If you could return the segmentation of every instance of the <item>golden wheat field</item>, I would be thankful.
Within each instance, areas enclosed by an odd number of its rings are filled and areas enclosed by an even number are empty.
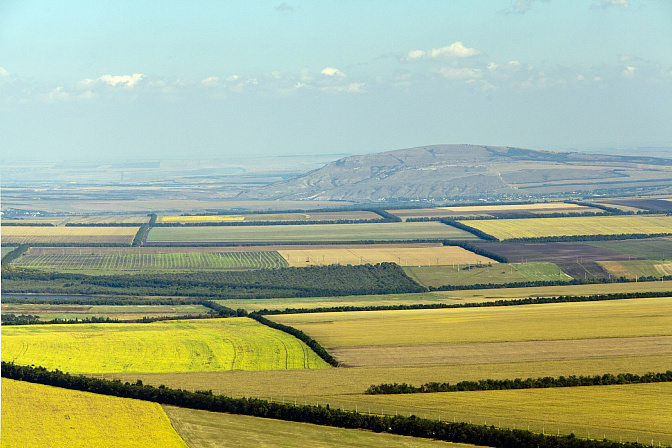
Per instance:
[[[2,327],[2,360],[24,365],[33,364],[72,373],[215,371],[237,370],[326,368],[330,367],[302,342],[290,335],[260,324],[250,318],[163,321],[150,323],[44,325]]]
[[[516,219],[474,220],[460,222],[493,236],[501,241],[514,238],[530,238],[556,236],[591,235],[649,234],[659,234],[672,233],[672,216],[650,215],[640,216],[604,216]]]
[[[138,231],[139,227],[53,227],[31,226],[10,226],[2,228],[2,244],[25,244],[38,243],[42,244],[59,243],[84,243],[88,244],[103,243],[119,243],[130,244]]]
[[[462,206],[413,209],[387,210],[388,212],[405,219],[411,218],[430,217],[475,216],[486,216],[492,213],[513,212],[542,213],[572,213],[601,212],[600,209],[562,202],[550,202],[548,203],[537,203],[521,204]]]
[[[101,447],[119,448],[130,447],[157,448],[188,447],[171,425],[170,421],[159,404],[150,402],[102,395],[65,389],[2,378],[2,421],[0,446],[4,448],[17,447],[59,447],[80,448]]]
[[[369,246],[334,246],[330,248],[277,250],[279,254],[287,261],[289,265],[297,267],[314,265],[347,264],[356,265],[370,263],[392,262],[404,266],[428,266],[459,264],[485,264],[497,262],[489,258],[479,255],[457,246],[411,247],[402,247],[387,245],[375,245],[375,247]]]

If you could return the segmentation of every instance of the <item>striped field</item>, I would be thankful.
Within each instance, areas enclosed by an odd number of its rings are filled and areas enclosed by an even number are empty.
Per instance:
[[[65,243],[82,243],[86,244],[107,243],[112,243],[131,244],[139,228],[139,227],[59,227],[10,226],[2,228],[2,244],[26,244],[37,243],[42,244]]]

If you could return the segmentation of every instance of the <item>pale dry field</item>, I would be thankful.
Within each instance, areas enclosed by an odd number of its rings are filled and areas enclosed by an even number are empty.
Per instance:
[[[496,213],[517,211],[531,213],[572,213],[601,212],[600,209],[573,204],[558,202],[552,202],[548,203],[515,204],[505,205],[460,206],[448,207],[440,207],[417,209],[388,210],[389,213],[393,214],[405,219],[409,218],[430,217],[474,216],[487,216],[491,213]]]
[[[343,247],[336,245],[329,248],[290,250],[278,250],[281,256],[287,261],[289,265],[298,267],[305,266],[338,264],[345,265],[349,264],[356,265],[370,263],[392,262],[404,266],[429,266],[459,264],[488,264],[497,262],[489,258],[474,253],[457,246],[415,247],[391,247],[387,245],[377,245],[373,247]]]
[[[46,227],[21,226],[2,227],[2,244],[59,243],[119,243],[130,244],[138,231],[139,227]]]

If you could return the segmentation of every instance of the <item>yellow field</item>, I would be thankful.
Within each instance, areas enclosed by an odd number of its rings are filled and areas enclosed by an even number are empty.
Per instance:
[[[325,368],[330,367],[302,342],[287,334],[260,324],[250,318],[231,318],[225,319],[166,321],[147,324],[87,324],[65,325],[2,326],[2,360],[29,365],[33,364],[72,373],[139,372],[171,372],[202,371]]]
[[[135,447],[158,448],[187,447],[171,425],[170,421],[159,404],[137,400],[107,396],[6,379],[2,377],[2,410],[1,447],[66,447],[73,448],[108,447],[112,448]]]
[[[508,307],[494,307],[465,309],[367,311],[359,312],[282,315],[272,316],[273,320],[299,328],[326,347],[407,346],[422,345],[565,340],[603,338],[626,338],[672,336],[672,298],[653,298],[610,301],[575,303],[562,303]]]
[[[235,215],[194,215],[190,216],[161,216],[157,218],[157,222],[217,222],[238,221],[242,221],[245,219],[243,216]]]
[[[139,227],[46,227],[21,226],[2,227],[2,244],[58,243],[123,243],[130,244],[138,231]]]
[[[491,235],[501,240],[516,238],[522,238],[556,236],[587,235],[647,234],[672,233],[672,216],[644,215],[640,216],[606,216],[543,218],[527,219],[505,219],[460,221],[462,223]]]
[[[314,265],[347,264],[356,265],[369,263],[392,262],[404,266],[428,266],[458,264],[485,264],[497,262],[486,257],[475,254],[460,247],[452,246],[417,247],[403,247],[387,245],[375,245],[339,246],[335,245],[330,248],[277,250],[279,254],[287,261],[289,265],[297,267]]]
[[[432,217],[471,216],[486,216],[492,213],[513,212],[511,211],[533,213],[570,213],[601,212],[600,209],[562,202],[551,202],[549,203],[513,204],[505,205],[489,205],[467,206],[439,207],[416,209],[388,210],[388,212],[403,218]]]

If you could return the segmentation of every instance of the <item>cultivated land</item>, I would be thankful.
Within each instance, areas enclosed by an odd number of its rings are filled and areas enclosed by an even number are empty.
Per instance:
[[[418,209],[387,210],[389,212],[403,219],[414,218],[447,218],[471,216],[483,216],[487,217],[498,216],[505,216],[513,213],[517,214],[524,213],[542,214],[553,213],[600,213],[603,211],[596,208],[560,202],[553,202],[549,203],[542,203],[499,205],[467,206],[441,207]]]
[[[417,282],[425,286],[459,285],[482,284],[500,284],[514,282],[537,281],[568,281],[573,278],[562,272],[558,266],[549,262],[531,263],[489,264],[476,265],[472,263],[460,266],[457,262],[455,266],[429,266],[405,267],[404,271]]]
[[[138,226],[149,221],[151,217],[138,215],[133,216],[115,215],[107,216],[96,216],[74,217],[70,216],[56,217],[32,218],[2,219],[0,224],[50,224],[54,226],[64,226],[68,224],[137,224]]]
[[[639,257],[654,260],[672,259],[672,237],[657,238],[630,240],[604,241],[589,242],[588,244],[593,247],[615,251],[627,254],[628,258],[634,259]]]
[[[225,435],[227,446],[244,447],[318,447],[350,448],[380,446],[397,448],[426,447],[469,448],[474,445],[458,444],[359,430],[320,426],[312,424],[286,421],[181,408],[169,406],[164,406],[165,411],[177,431],[190,446],[194,448],[221,446],[223,433]]]
[[[327,265],[332,264],[350,264],[355,265],[369,263],[393,262],[402,266],[417,265],[434,265],[461,264],[498,263],[486,257],[478,255],[457,246],[445,246],[405,247],[397,245],[382,245],[369,245],[347,246],[336,245],[331,247],[279,250],[277,251],[287,262],[291,266]]]
[[[38,254],[40,250],[30,250],[36,255],[26,254],[14,261],[12,265],[17,267],[68,272],[88,271],[99,274],[131,272],[164,271],[210,270],[279,268],[288,266],[285,261],[276,251],[258,252],[200,253],[192,252],[153,254],[149,253],[135,254],[131,253],[123,254],[92,254],[84,251],[80,254]]]
[[[643,215],[641,216],[612,216],[543,218],[527,219],[509,219],[460,221],[462,223],[491,235],[501,240],[516,238],[530,238],[556,236],[589,235],[649,234],[672,233],[672,216]]]
[[[104,447],[117,448],[142,446],[149,448],[188,447],[173,428],[170,421],[159,404],[149,402],[70,390],[2,378],[2,447]]]
[[[127,320],[138,320],[144,317],[156,318],[161,317],[176,317],[188,315],[199,315],[206,314],[211,310],[201,305],[125,305],[121,306],[111,305],[76,305],[22,304],[12,304],[2,303],[2,314],[29,315],[38,315],[40,320],[65,319],[84,319],[94,317],[108,317],[112,319]]]
[[[148,324],[96,324],[17,326],[2,326],[2,360],[23,364],[32,364],[73,373],[134,372],[160,372],[283,369],[325,368],[330,367],[302,342],[287,334],[260,324],[249,318],[217,319],[155,322]]]
[[[223,227],[153,228],[147,236],[147,243],[196,243],[281,242],[334,241],[352,241],[379,240],[384,241],[426,239],[449,239],[470,240],[477,239],[472,234],[437,222],[420,222],[418,223],[375,223],[266,226]]]
[[[634,260],[636,261],[609,261],[599,262],[599,264],[609,271],[613,276],[629,278],[638,278],[644,276],[658,277],[667,276],[672,276],[672,261]]]
[[[227,215],[203,215],[181,216],[162,216],[158,217],[157,222],[176,222],[180,223],[201,222],[225,222],[229,221],[262,222],[303,221],[320,221],[343,220],[359,220],[382,219],[382,217],[376,213],[367,211],[339,211],[337,212],[321,212],[299,213],[269,213],[249,214]]]
[[[60,227],[6,226],[2,228],[2,244],[26,244],[37,243],[41,244],[58,243],[82,243],[86,244],[97,243],[115,243],[130,244],[138,231],[139,227]]]
[[[0,249],[0,258],[4,257],[5,255],[15,249],[15,246],[8,246],[2,245],[2,247]]]
[[[519,263],[545,261],[558,262],[562,261],[573,262],[637,259],[633,256],[619,250],[617,243],[622,241],[590,242],[542,242],[538,243],[524,242],[513,242],[505,241],[501,242],[485,241],[478,241],[471,244],[507,258],[511,262]],[[622,240],[624,242],[632,242],[641,241],[643,245],[647,245],[650,239],[639,239],[635,240]],[[612,246],[608,243],[616,243]],[[669,248],[672,252],[672,244]],[[637,242],[632,244],[636,246]],[[655,257],[659,259],[663,257]]]

